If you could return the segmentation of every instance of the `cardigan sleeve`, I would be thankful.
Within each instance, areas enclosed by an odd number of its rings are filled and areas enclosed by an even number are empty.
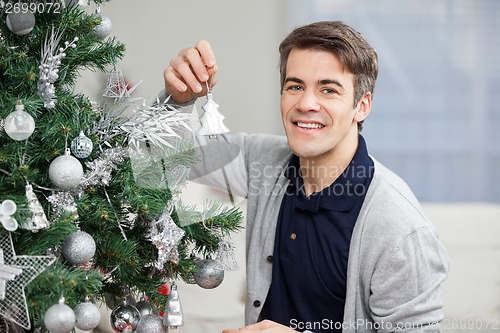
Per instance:
[[[370,286],[369,309],[372,317],[378,325],[378,332],[440,332],[439,322],[443,320],[443,305],[441,295],[440,285],[446,278],[449,266],[447,253],[431,227],[420,227],[405,237],[392,249],[387,249],[375,269]]]

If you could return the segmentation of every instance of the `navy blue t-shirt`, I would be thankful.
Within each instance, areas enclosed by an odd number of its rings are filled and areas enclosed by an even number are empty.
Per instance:
[[[293,154],[285,174],[291,180],[282,203],[278,219],[273,257],[272,282],[261,317],[275,321],[299,331],[308,330],[315,332],[341,332],[346,294],[347,265],[352,232],[373,175],[374,165],[368,154],[364,138],[359,134],[359,142],[355,155],[346,170],[328,187],[307,197],[304,191],[303,181],[299,171],[299,158]]]

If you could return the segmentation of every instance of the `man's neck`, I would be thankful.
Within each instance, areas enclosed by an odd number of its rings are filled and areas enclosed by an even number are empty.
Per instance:
[[[314,158],[300,158],[300,170],[304,185],[306,196],[309,196],[315,192],[319,192],[323,189],[329,186],[339,178],[349,165],[355,155],[358,145],[358,132],[356,135],[347,137],[333,149],[327,153]]]

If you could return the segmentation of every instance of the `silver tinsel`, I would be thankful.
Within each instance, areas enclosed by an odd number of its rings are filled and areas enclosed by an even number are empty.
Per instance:
[[[211,289],[215,288],[221,284],[224,278],[224,271],[219,264],[219,263],[212,259],[205,259],[200,261],[195,265],[195,270],[193,274],[196,282],[200,287],[207,289]]]
[[[163,324],[170,328],[177,328],[184,325],[184,320],[182,308],[180,300],[178,294],[176,283],[172,283],[171,290],[168,296],[167,301],[165,312],[163,319]]]
[[[119,127],[128,135],[129,146],[139,151],[144,150],[144,147],[140,144],[146,142],[151,146],[161,149],[167,149],[165,148],[175,149],[173,142],[182,139],[182,131],[192,134],[193,132],[189,124],[191,118],[191,114],[177,111],[173,106],[167,104],[168,99],[163,103],[158,102],[151,106],[138,111],[126,122]]]
[[[32,185],[28,184],[25,186],[26,192],[26,197],[28,202],[28,206],[33,215],[32,217],[27,219],[23,226],[22,225],[23,229],[30,230],[33,232],[38,232],[39,230],[48,228],[50,226],[47,218],[44,211],[33,190]]]
[[[145,237],[149,240],[158,248],[158,259],[155,265],[156,268],[163,269],[163,266],[168,259],[176,264],[179,260],[179,256],[177,248],[178,245],[184,236],[185,232],[183,229],[177,226],[171,217],[167,207],[157,221],[152,222],[149,232]]]
[[[59,76],[58,74],[62,59],[66,56],[65,51],[69,48],[75,48],[79,37],[75,37],[72,42],[65,42],[65,47],[57,48],[62,38],[62,32],[52,27],[50,34],[46,38],[41,51],[42,57],[39,68],[38,96],[44,101],[44,107],[49,108],[54,108],[56,103],[56,97],[54,84]]]
[[[64,191],[60,191],[48,197],[47,200],[51,203],[52,207],[52,211],[53,211],[56,218],[60,216],[63,213],[70,212],[77,215],[77,207],[74,198],[71,193]]]
[[[112,171],[116,168],[118,164],[122,163],[127,155],[127,151],[121,147],[117,147],[115,148],[111,148],[106,150],[101,153],[100,157],[91,161],[86,163],[87,169],[80,184],[82,188],[86,188],[90,186],[103,185],[107,185],[111,179],[111,175]]]

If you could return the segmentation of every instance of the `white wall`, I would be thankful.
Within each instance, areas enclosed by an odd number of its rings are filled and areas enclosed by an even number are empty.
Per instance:
[[[193,46],[200,39],[207,39],[214,47],[219,68],[218,83],[213,92],[215,101],[220,105],[219,111],[226,116],[225,124],[233,131],[281,133],[281,121],[279,115],[278,45],[286,32],[283,28],[285,19],[281,9],[282,0],[273,0],[233,1],[229,0],[209,1],[194,0],[184,1],[146,1],[116,0],[102,6],[101,13],[111,18],[113,27],[112,34],[128,46],[123,60],[118,63],[127,80],[134,84],[144,79],[136,94],[150,101],[154,99],[159,90],[163,88],[163,70],[181,48]],[[95,95],[96,87],[102,87],[105,76],[85,73],[79,83],[78,89],[90,95]],[[88,6],[87,11],[93,11],[95,7]]]

